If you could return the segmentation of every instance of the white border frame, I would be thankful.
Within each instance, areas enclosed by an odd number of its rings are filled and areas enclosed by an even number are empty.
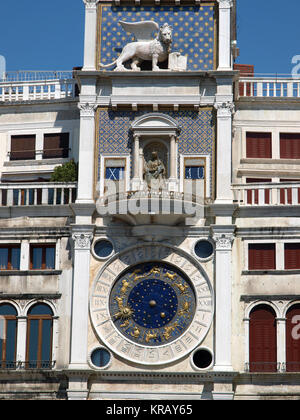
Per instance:
[[[87,361],[89,366],[94,370],[98,371],[102,371],[107,369],[111,366],[113,359],[113,353],[106,347],[100,344],[94,346],[89,350],[88,355]],[[95,365],[93,363],[91,359],[92,353],[96,350],[101,350],[101,349],[105,350],[109,353],[110,357],[108,364],[102,367],[98,367]]]
[[[204,372],[212,369],[214,365],[214,354],[212,350],[208,347],[204,346],[200,346],[195,349],[190,356],[190,363],[192,368],[196,371]],[[204,368],[200,368],[195,365],[193,361],[194,354],[199,350],[203,350],[207,351],[211,354],[212,358],[212,362],[211,363],[208,367]]]
[[[91,252],[92,254],[95,259],[101,261],[105,261],[115,255],[116,251],[115,243],[109,238],[105,236],[100,236],[102,237],[95,237],[91,247]],[[94,250],[94,248],[97,242],[102,241],[104,240],[111,243],[113,248],[112,252],[106,257],[102,257],[98,256]]]
[[[195,240],[192,246],[192,252],[195,257],[196,258],[200,261],[203,262],[207,262],[213,259],[215,255],[215,249],[216,251],[215,243],[211,238],[207,237],[200,237]],[[209,242],[212,246],[213,247],[213,251],[211,255],[209,257],[203,258],[198,256],[195,251],[195,247],[198,242],[200,242],[201,241],[205,241]]]

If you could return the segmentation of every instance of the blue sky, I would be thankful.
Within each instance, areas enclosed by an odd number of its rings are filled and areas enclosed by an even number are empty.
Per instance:
[[[83,65],[84,7],[82,0],[14,0],[14,1],[1,1],[0,54],[6,57],[7,70],[70,70],[75,66]],[[300,11],[300,0],[289,0],[285,2],[281,0],[238,0],[238,14],[237,18],[238,32],[238,45],[240,49],[240,56],[236,62],[247,64],[254,64],[256,73],[273,73],[290,74],[293,66],[291,62],[293,56],[300,55],[300,27],[299,23]]]

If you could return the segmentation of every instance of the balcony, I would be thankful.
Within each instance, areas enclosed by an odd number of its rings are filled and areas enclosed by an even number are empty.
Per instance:
[[[4,73],[3,77],[0,80],[0,104],[6,104],[18,102],[35,101],[64,100],[67,99],[74,99],[76,96],[76,81],[72,76],[72,72],[24,72],[12,72]]]
[[[283,76],[276,76],[275,75],[268,77],[240,77],[238,84],[238,97],[241,98],[243,97],[272,99],[277,98],[300,98],[300,80],[297,76],[295,78]]]
[[[233,184],[232,188],[234,196],[234,202],[242,206],[300,206],[300,182],[295,182],[285,183],[281,183],[265,183],[259,184],[255,183],[243,184]]]
[[[77,183],[54,183],[47,182],[43,183],[4,183],[0,184],[0,207],[10,207],[15,206],[19,207],[30,206],[47,206],[68,205],[75,202],[76,198]]]
[[[162,190],[152,191],[145,190],[141,191],[130,191],[122,192],[110,195],[104,195],[97,200],[97,210],[99,215],[103,217],[108,216],[114,216],[132,225],[162,224],[167,225],[177,225],[185,222],[189,218],[204,218],[205,206],[208,200],[199,195],[187,193]]]

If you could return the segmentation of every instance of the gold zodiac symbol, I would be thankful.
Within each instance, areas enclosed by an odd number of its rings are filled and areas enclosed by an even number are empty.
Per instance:
[[[189,312],[190,303],[186,301],[185,301],[182,308],[179,312],[178,315],[180,316],[184,315]]]
[[[121,323],[120,327],[124,328],[128,326],[129,324],[129,320],[127,320],[122,324]]]
[[[164,328],[165,332],[164,331],[163,335],[165,339],[165,340],[169,340],[171,336],[171,334],[176,328],[178,324],[177,320],[172,326],[169,326]]]
[[[131,336],[135,338],[138,338],[140,334],[140,330],[136,327],[135,327],[133,332],[131,332]]]
[[[147,275],[154,274],[160,274],[160,268],[156,266],[152,268]]]
[[[177,286],[181,293],[182,294],[184,294],[188,288],[188,287],[187,283],[186,285],[184,285],[180,283],[175,283],[175,286]]]
[[[148,344],[151,339],[156,339],[157,337],[157,333],[154,333],[150,331],[148,331],[146,335],[146,336],[145,340]]]
[[[126,279],[123,279],[122,282],[123,285],[120,291],[121,292],[121,296],[122,295],[126,294],[126,292],[128,288],[130,285],[129,281],[128,283]]]
[[[171,274],[168,272],[166,272],[165,276],[168,277],[171,281],[175,281],[174,280],[177,275],[176,273],[172,274]]]

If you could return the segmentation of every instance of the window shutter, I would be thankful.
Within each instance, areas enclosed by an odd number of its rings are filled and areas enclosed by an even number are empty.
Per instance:
[[[69,154],[69,133],[56,133],[52,134],[45,134],[44,137],[44,147],[43,158],[47,159],[48,158],[68,158]]]
[[[25,160],[30,159],[34,160],[35,158],[35,135],[20,135],[16,136],[12,136],[11,139],[11,149],[10,160]]]
[[[285,246],[285,269],[300,269],[300,243],[286,243]]]
[[[249,244],[248,261],[248,266],[249,270],[272,270],[276,269],[276,259],[275,244]]]
[[[287,190],[287,194],[286,196],[285,189],[280,189],[280,204],[292,204],[292,188],[288,188]],[[298,179],[280,179],[280,182],[300,182],[300,180]],[[300,204],[300,188],[298,188],[298,204]],[[286,197],[287,195],[287,199],[286,201]]]
[[[246,132],[246,158],[272,158],[272,137],[271,133],[264,133],[250,132]]]
[[[275,314],[272,309],[265,305],[260,305],[251,312],[250,317],[249,355],[250,369],[251,372],[276,372],[277,368],[277,350],[276,327]]]
[[[281,133],[280,136],[280,158],[283,159],[300,159],[300,133]]]

